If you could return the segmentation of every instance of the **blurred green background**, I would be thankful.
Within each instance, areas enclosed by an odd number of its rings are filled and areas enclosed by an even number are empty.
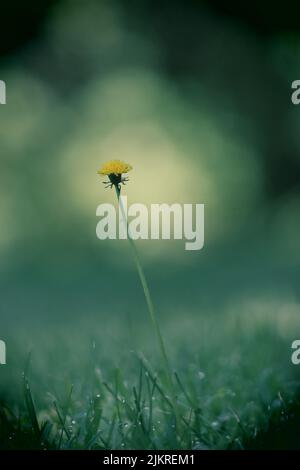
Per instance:
[[[264,359],[271,369],[281,361],[297,379],[297,368],[290,365],[290,343],[299,336],[300,210],[300,108],[291,104],[291,82],[300,78],[300,26],[297,21],[298,6],[251,2],[248,7],[237,2],[184,2],[104,0],[10,3],[1,4],[2,31],[1,36],[0,79],[7,81],[7,104],[0,107],[0,142],[1,174],[0,197],[0,310],[0,337],[7,342],[7,366],[1,368],[3,394],[15,393],[6,385],[14,373],[13,366],[23,367],[29,350],[44,369],[46,349],[52,365],[78,355],[96,336],[103,355],[112,364],[119,363],[119,351],[136,349],[155,354],[156,348],[150,330],[144,299],[126,241],[99,241],[96,237],[96,208],[100,203],[114,200],[114,193],[104,189],[97,172],[103,161],[120,158],[133,165],[129,183],[125,190],[129,203],[189,202],[205,204],[205,246],[200,252],[185,251],[183,241],[142,241],[138,246],[148,277],[171,356],[175,358],[188,346],[201,358],[201,342],[206,341],[211,350],[206,357],[222,356],[225,342],[228,356],[235,350],[237,338],[252,341],[248,352],[263,350],[266,333],[274,335]],[[69,347],[57,360],[56,351]],[[228,325],[234,325],[234,335]]]

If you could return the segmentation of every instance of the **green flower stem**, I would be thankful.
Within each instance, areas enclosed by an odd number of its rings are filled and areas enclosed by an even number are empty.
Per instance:
[[[161,353],[163,359],[172,397],[173,405],[177,423],[178,423],[178,415],[176,397],[174,385],[172,378],[172,374],[170,364],[167,355],[162,335],[160,331],[159,325],[157,319],[153,302],[151,296],[146,277],[143,268],[141,264],[136,246],[133,239],[131,237],[129,231],[127,219],[121,197],[120,198],[121,191],[120,187],[116,183],[115,188],[118,201],[126,227],[127,232],[127,236],[132,250],[133,256],[138,273],[142,286],[150,317],[153,326],[157,337]]]

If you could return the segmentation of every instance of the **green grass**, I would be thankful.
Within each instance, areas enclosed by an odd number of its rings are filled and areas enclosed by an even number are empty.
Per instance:
[[[235,311],[202,313],[179,313],[163,317],[162,326],[171,363],[181,425],[176,426],[174,408],[168,386],[168,380],[149,324],[140,316],[120,316],[85,319],[83,323],[75,322],[71,325],[60,324],[44,329],[31,329],[30,346],[20,335],[6,342],[11,346],[7,365],[1,368],[0,445],[2,449],[21,448],[80,449],[236,449],[272,447],[271,430],[283,427],[298,414],[297,392],[299,384],[297,367],[290,364],[290,345],[297,327],[297,311],[282,306],[264,305],[259,309],[250,305],[241,305]],[[274,439],[274,447],[280,447],[279,430]],[[32,351],[29,359],[28,349]]]

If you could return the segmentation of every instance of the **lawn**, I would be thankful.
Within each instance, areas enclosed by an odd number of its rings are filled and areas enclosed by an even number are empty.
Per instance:
[[[161,326],[170,360],[176,397],[176,411],[151,325],[147,321],[146,312],[124,313],[120,311],[112,315],[93,316],[80,323],[78,319],[67,327],[63,319],[58,325],[32,329],[30,343],[19,335],[10,340],[9,365],[2,367],[0,430],[0,448],[92,449],[237,449],[297,446],[294,439],[284,439],[288,430],[294,430],[295,420],[299,415],[298,396],[299,378],[297,367],[290,364],[291,344],[298,320],[296,306],[262,300],[258,301],[241,301],[221,311],[201,312],[171,312],[161,318]],[[273,432],[278,437],[269,440]]]

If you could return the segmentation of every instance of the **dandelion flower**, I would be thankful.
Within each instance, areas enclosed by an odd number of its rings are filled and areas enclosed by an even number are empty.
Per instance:
[[[112,160],[103,164],[103,166],[98,170],[97,174],[108,176],[109,180],[103,183],[110,188],[114,187],[117,197],[121,213],[124,221],[129,242],[132,249],[134,259],[143,290],[151,321],[153,325],[157,338],[161,353],[168,379],[177,426],[179,426],[180,418],[177,406],[177,401],[176,394],[172,377],[172,373],[162,337],[157,319],[156,314],[147,280],[141,263],[139,258],[137,249],[132,238],[131,238],[125,210],[122,202],[121,191],[121,184],[125,184],[128,179],[126,176],[125,179],[122,175],[132,170],[132,166],[131,165],[120,160]]]
[[[122,176],[123,173],[127,173],[133,169],[131,165],[120,160],[112,160],[107,162],[99,169],[97,173],[101,175],[106,175],[109,177],[109,181],[103,183],[107,185],[107,187],[112,188],[114,185],[119,188],[120,183],[125,184],[129,179]]]

